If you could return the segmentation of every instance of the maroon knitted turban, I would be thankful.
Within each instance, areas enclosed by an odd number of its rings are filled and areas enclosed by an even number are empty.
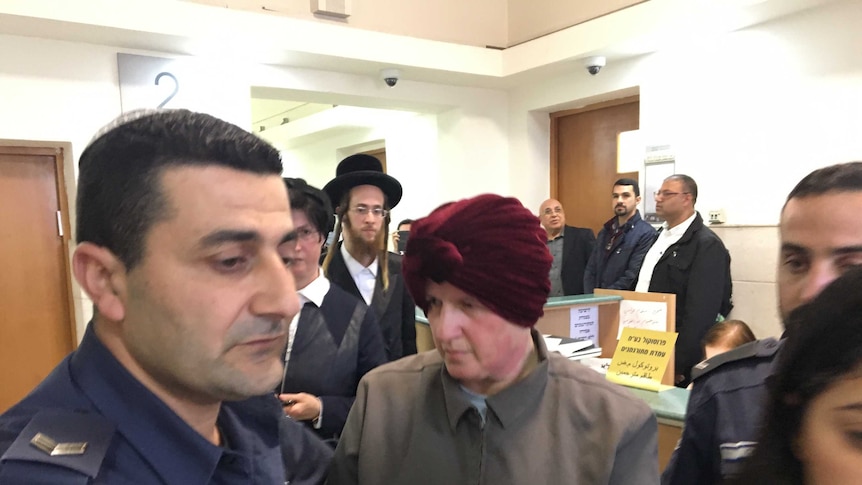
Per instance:
[[[505,320],[526,327],[533,326],[541,315],[550,290],[549,272],[552,261],[546,242],[546,235],[538,219],[516,199],[489,194],[441,205],[428,216],[413,222],[403,261],[403,272],[407,287],[418,306],[427,312],[426,287],[428,280],[438,283],[447,282],[472,295]]]

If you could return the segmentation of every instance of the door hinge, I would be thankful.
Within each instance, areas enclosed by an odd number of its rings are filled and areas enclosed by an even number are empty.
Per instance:
[[[62,216],[61,211],[56,211],[58,233],[61,238],[64,236],[63,225]]]

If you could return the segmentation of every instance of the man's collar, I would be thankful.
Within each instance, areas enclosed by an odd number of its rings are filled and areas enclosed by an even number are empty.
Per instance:
[[[488,409],[487,420],[495,416],[504,428],[508,427],[518,422],[519,418],[527,412],[535,409],[535,403],[540,401],[548,379],[548,353],[541,334],[532,328],[531,336],[538,364],[528,375],[499,392],[486,398]],[[460,383],[447,372],[444,364],[441,370],[441,376],[443,383],[444,396],[450,427],[454,430],[462,416],[472,405],[460,387]]]
[[[317,277],[303,288],[298,290],[299,295],[307,301],[311,302],[319,308],[322,306],[323,299],[328,292],[331,285],[328,279],[323,275],[323,271],[320,270]]]
[[[671,228],[667,226],[669,224],[665,221],[662,225],[667,236],[683,235],[690,226],[694,220],[697,215],[697,211],[694,211],[691,216],[679,224]]]
[[[346,266],[349,272],[355,280],[357,276],[366,267],[357,261],[346,249],[346,245],[342,242],[340,246],[340,250]],[[377,256],[367,268],[376,278],[378,267],[378,259]]]
[[[563,226],[560,231],[556,236],[551,236],[546,230],[546,238],[547,242],[551,242],[552,241],[563,237],[564,235],[565,230],[565,226]]]

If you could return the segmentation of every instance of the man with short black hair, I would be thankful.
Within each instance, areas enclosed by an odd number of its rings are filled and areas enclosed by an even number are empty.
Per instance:
[[[638,182],[633,179],[623,178],[615,182],[612,191],[612,206],[615,216],[606,222],[599,233],[595,247],[585,270],[584,285],[584,292],[590,294],[596,288],[627,290],[633,289],[644,258],[655,238],[656,232],[651,225],[642,219],[637,208],[641,200]]]
[[[34,391],[0,417],[0,483],[61,484],[110,483],[185,484],[222,483],[226,484],[321,483],[331,454],[326,446],[300,425],[285,417],[272,391],[282,374],[281,353],[287,338],[287,321],[299,310],[294,282],[286,267],[285,247],[294,235],[279,153],[259,138],[212,116],[179,110],[132,113],[117,120],[94,138],[81,154],[77,202],[77,245],[71,261],[75,278],[94,304],[94,315],[79,346]]]
[[[695,381],[688,405],[682,437],[662,477],[662,483],[667,485],[714,484],[737,474],[756,445],[762,421],[766,396],[766,382],[781,344],[772,337],[747,344],[698,364],[693,374]],[[784,322],[794,309],[810,301],[834,280],[850,269],[862,265],[862,227],[858,216],[862,209],[862,161],[829,166],[813,171],[801,180],[789,194],[780,215],[780,248],[777,284],[780,314]]]
[[[695,208],[698,191],[696,182],[688,175],[676,174],[665,179],[659,191],[655,193],[657,214],[665,220],[654,243],[647,252],[640,270],[635,290],[641,292],[672,293],[676,295],[676,330],[679,334],[675,348],[675,384],[680,387],[686,387],[690,383],[691,368],[702,359],[701,341],[710,327],[718,320],[726,317],[732,307],[731,300],[732,286],[730,274],[730,255],[720,238],[704,224],[702,218]]]

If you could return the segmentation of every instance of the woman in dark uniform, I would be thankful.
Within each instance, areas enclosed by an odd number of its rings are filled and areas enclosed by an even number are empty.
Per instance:
[[[286,414],[309,425],[322,438],[335,446],[354,400],[359,381],[365,373],[387,361],[381,333],[375,317],[363,302],[330,282],[323,274],[318,264],[325,239],[334,224],[333,210],[325,192],[308,185],[303,179],[284,179],[288,189],[292,216],[296,237],[288,246],[289,269],[294,276],[303,308],[290,324],[290,337],[285,353],[285,370],[281,385],[277,390]]]

